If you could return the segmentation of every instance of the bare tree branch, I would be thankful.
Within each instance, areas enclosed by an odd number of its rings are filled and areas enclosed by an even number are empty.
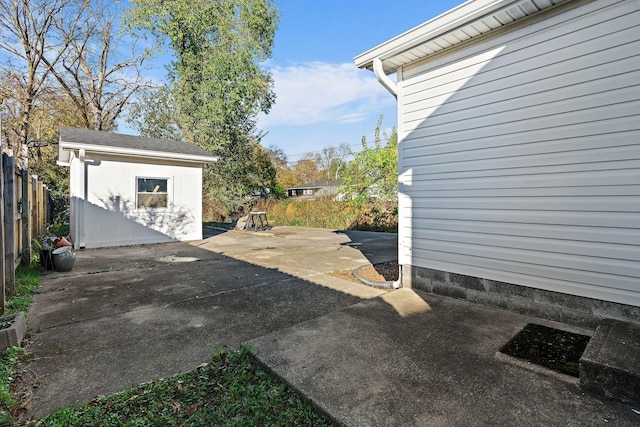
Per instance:
[[[59,27],[60,32],[72,40],[61,66],[53,68],[52,73],[75,104],[86,123],[86,127],[97,130],[111,130],[116,126],[116,121],[131,98],[141,87],[148,85],[140,73],[140,67],[149,55],[145,52],[137,53],[134,45],[131,56],[118,61],[118,52],[113,49],[127,44],[124,37],[114,33],[115,14],[111,13],[108,5],[94,2],[90,7],[90,11],[81,31],[81,37],[72,37],[63,26]]]
[[[13,148],[20,152],[21,146],[30,140],[30,124],[36,99],[46,83],[52,69],[64,54],[69,45],[68,40],[59,37],[56,23],[65,10],[70,12],[64,20],[74,23],[74,17],[81,16],[85,3],[74,0],[0,0],[0,53],[4,52],[9,58],[2,71],[6,74],[22,75],[22,79],[17,79],[20,97],[16,100],[20,106],[19,119],[17,123],[17,138],[12,141]]]

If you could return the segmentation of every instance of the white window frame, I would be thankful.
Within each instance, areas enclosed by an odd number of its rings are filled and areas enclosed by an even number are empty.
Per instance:
[[[136,198],[135,196],[136,209],[142,210],[151,209],[169,209],[171,200],[171,194],[170,190],[171,186],[171,179],[167,177],[137,176],[135,180],[135,190]],[[145,192],[139,191],[140,180],[151,180],[166,181],[166,192],[153,192],[147,191]],[[139,196],[141,195],[155,194],[162,195],[166,195],[166,206],[141,206],[140,203]]]

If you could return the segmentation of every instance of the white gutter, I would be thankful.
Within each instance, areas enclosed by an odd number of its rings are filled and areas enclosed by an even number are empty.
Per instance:
[[[372,70],[376,57],[380,59],[387,73],[393,73],[400,66],[425,57],[435,51],[443,50],[452,46],[511,23],[538,13],[570,0],[470,0],[377,46],[353,58],[358,68]],[[473,26],[479,22],[490,30],[480,32]],[[420,48],[430,42],[434,42],[438,49],[433,46]]]
[[[94,152],[121,155],[150,157],[189,161],[207,163],[218,161],[220,157],[216,156],[193,155],[181,153],[141,150],[135,150],[119,147],[109,147],[98,145],[91,145],[83,143],[78,143],[60,142],[60,149],[85,150],[88,152]]]
[[[373,59],[373,69],[376,77],[380,84],[384,87],[397,99],[397,86],[391,80],[384,71],[381,59],[377,57]]]

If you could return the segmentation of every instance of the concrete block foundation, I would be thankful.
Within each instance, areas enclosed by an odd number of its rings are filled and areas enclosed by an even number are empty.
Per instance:
[[[607,319],[602,322],[596,330],[580,360],[580,384],[585,390],[611,398],[636,405],[640,403],[640,351],[640,325]]]
[[[595,329],[603,319],[609,318],[633,323],[640,324],[640,307],[592,299],[518,285],[413,266],[409,268],[403,265],[403,285],[428,292],[491,306],[587,328]]]

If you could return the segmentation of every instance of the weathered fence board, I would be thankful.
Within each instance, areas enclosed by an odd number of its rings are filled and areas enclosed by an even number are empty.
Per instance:
[[[21,263],[30,264],[32,254],[32,241],[44,235],[49,218],[50,204],[50,191],[34,176],[30,177],[27,170],[16,170],[14,159],[10,152],[3,152],[0,164],[0,194],[2,198],[0,205],[0,237],[3,243],[0,247],[0,314],[4,313],[6,295],[15,291],[15,268]]]
[[[15,190],[15,181],[14,160],[13,156],[3,153],[2,157],[3,169],[3,182],[4,216],[2,221],[4,230],[4,287],[5,293],[14,291],[15,287]]]

